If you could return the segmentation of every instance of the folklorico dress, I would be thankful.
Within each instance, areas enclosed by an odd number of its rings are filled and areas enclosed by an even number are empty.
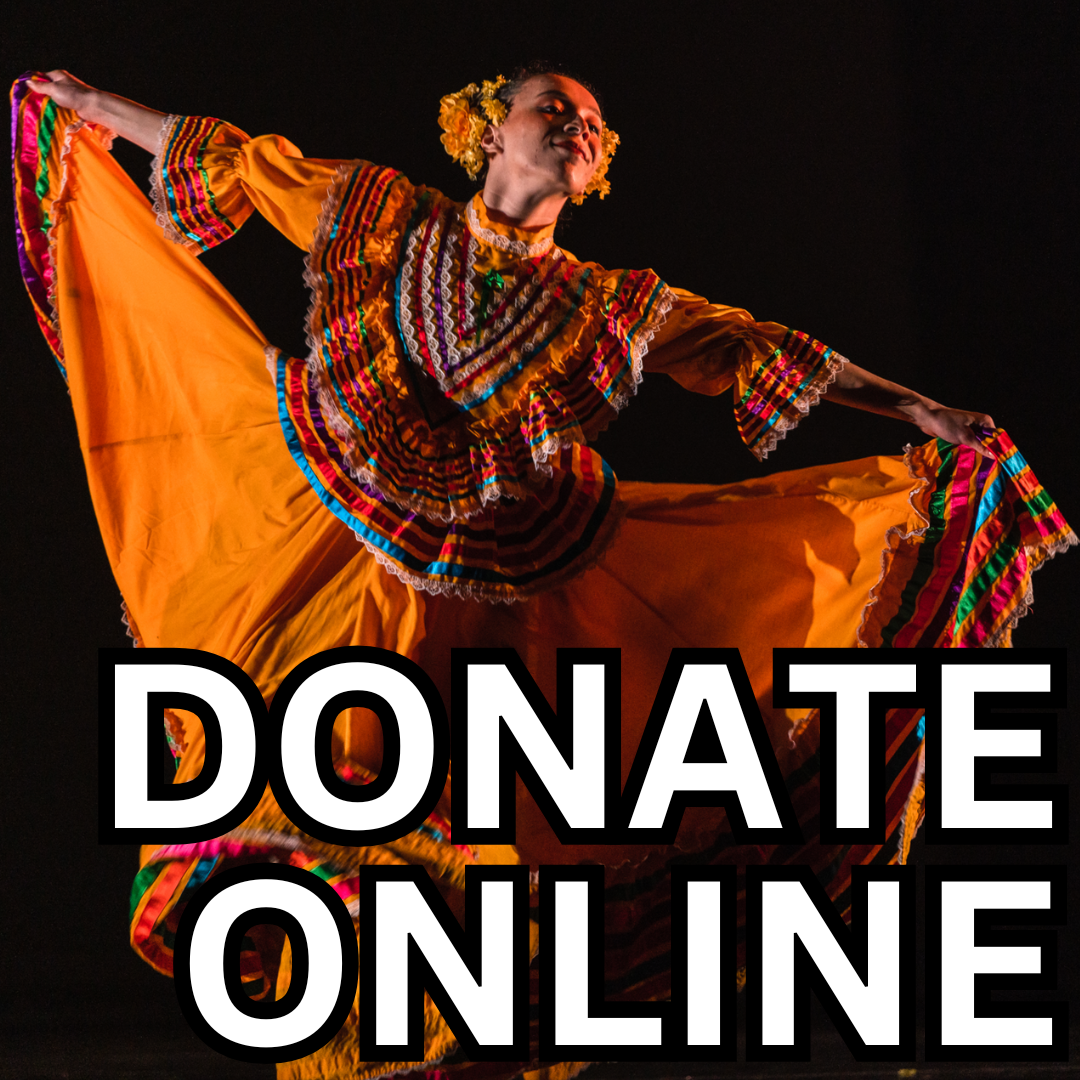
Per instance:
[[[920,712],[894,709],[887,717],[887,844],[838,847],[818,843],[817,717],[771,707],[771,651],[774,646],[962,647],[1004,644],[1029,603],[1031,570],[1076,538],[1002,431],[988,440],[996,461],[938,441],[910,450],[906,459],[872,458],[719,487],[622,483],[587,443],[634,396],[644,373],[665,372],[694,392],[733,391],[736,423],[749,449],[763,457],[814,404],[845,361],[813,338],[669,287],[651,271],[610,271],[562,252],[547,229],[523,231],[492,223],[478,194],[465,206],[371,163],[308,160],[280,137],[251,138],[217,119],[168,117],[155,163],[153,208],[108,153],[109,136],[19,84],[13,90],[16,203],[22,270],[44,334],[67,380],[97,516],[137,646],[209,649],[243,667],[268,700],[298,661],[338,645],[376,645],[416,659],[448,696],[450,645],[513,646],[553,704],[556,646],[621,647],[624,781],[672,646],[739,647],[807,842],[803,847],[735,847],[722,809],[689,808],[675,848],[562,846],[520,786],[517,848],[454,845],[450,783],[434,814],[415,832],[375,848],[352,849],[313,839],[288,822],[268,790],[251,818],[228,835],[198,844],[145,846],[131,901],[131,944],[151,965],[170,974],[172,937],[184,905],[203,881],[238,860],[278,859],[322,875],[357,915],[356,870],[367,863],[422,864],[445,897],[459,907],[467,869],[478,862],[605,863],[605,994],[612,1000],[645,1000],[670,993],[669,875],[671,860],[713,863],[805,862],[845,913],[852,866],[902,859],[923,811]],[[196,256],[231,236],[255,209],[307,251],[309,356],[295,359],[275,349]],[[375,1077],[395,1070],[509,1077],[530,1063],[469,1064],[433,1003],[426,998],[425,1063],[360,1061],[354,1016],[320,1053],[279,1066],[279,1077]],[[381,728],[371,713],[355,708],[339,716],[332,741],[338,775],[366,782],[381,764]],[[282,994],[291,976],[289,949],[269,931],[245,943],[241,975],[251,995]],[[166,722],[182,782],[200,771],[205,743],[197,717],[171,711]],[[573,1075],[572,1063],[546,1067],[548,1077]]]

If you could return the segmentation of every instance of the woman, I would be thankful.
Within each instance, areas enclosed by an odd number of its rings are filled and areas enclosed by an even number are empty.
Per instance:
[[[473,173],[486,166],[483,191],[463,207],[371,164],[310,161],[282,139],[252,139],[214,119],[169,117],[85,86],[62,71],[16,85],[16,183],[25,275],[45,333],[68,376],[96,510],[138,644],[207,648],[243,666],[268,698],[300,659],[339,644],[379,645],[416,658],[446,693],[449,644],[514,645],[551,701],[556,645],[609,645],[623,648],[624,779],[671,646],[739,646],[806,834],[813,837],[817,803],[816,721],[770,708],[771,648],[778,645],[961,646],[1004,643],[1026,604],[1031,569],[1075,538],[1013,449],[986,414],[950,409],[851,365],[812,338],[667,286],[650,271],[609,271],[561,252],[551,234],[564,202],[604,188],[614,141],[587,86],[540,69],[443,99],[444,145]],[[451,843],[449,785],[436,813],[417,832],[378,849],[345,850],[300,834],[268,794],[244,827],[208,844],[145,848],[133,906],[132,940],[141,955],[166,972],[177,916],[198,884],[234,859],[287,858],[328,878],[355,912],[355,868],[363,862],[421,862],[453,903],[473,861],[601,861],[607,864],[608,996],[663,996],[668,985],[665,869],[677,851],[559,846],[527,795],[519,796],[517,850],[457,848]],[[736,420],[749,449],[764,457],[821,396],[910,421],[936,439],[905,461],[874,459],[720,488],[620,484],[587,443],[635,393],[643,371],[662,371],[700,393],[735,388]],[[256,208],[308,253],[310,357],[295,361],[274,350],[192,254],[227,239]],[[811,865],[843,911],[851,865],[900,857],[921,813],[918,713],[898,710],[887,720],[889,845],[863,848],[733,849],[718,811],[688,811],[677,850],[698,861],[802,861]],[[362,783],[381,767],[381,728],[364,710],[349,710],[335,726],[335,768],[344,779]],[[350,1024],[319,1054],[281,1067],[281,1076],[376,1076],[414,1063],[358,1064]],[[103,148],[107,128],[155,153],[155,217]],[[288,986],[289,956],[269,931],[244,962],[254,994]],[[184,781],[202,767],[202,730],[194,716],[167,717]],[[454,1039],[429,1001],[425,1063],[460,1064]],[[475,597],[526,602],[477,605]]]

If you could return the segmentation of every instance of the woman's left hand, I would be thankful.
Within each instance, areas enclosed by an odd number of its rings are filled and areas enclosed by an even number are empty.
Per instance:
[[[911,410],[911,419],[927,435],[943,439],[951,443],[970,447],[987,458],[994,456],[981,442],[979,429],[992,429],[996,426],[992,417],[980,412],[953,409],[928,402],[921,402],[918,407]]]

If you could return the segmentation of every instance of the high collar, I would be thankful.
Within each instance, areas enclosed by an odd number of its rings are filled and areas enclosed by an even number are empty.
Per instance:
[[[538,228],[529,229],[509,226],[492,220],[479,191],[466,206],[466,221],[470,230],[477,239],[513,254],[535,257],[543,254],[550,250],[553,244],[554,222]]]

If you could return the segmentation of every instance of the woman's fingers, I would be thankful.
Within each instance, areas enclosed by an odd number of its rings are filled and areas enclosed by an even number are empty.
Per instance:
[[[994,429],[997,425],[989,414],[938,407],[931,412],[928,422],[920,425],[927,434],[943,439],[954,444],[968,446],[989,459],[995,456],[983,445],[982,438],[985,431]]]
[[[981,440],[975,433],[972,427],[965,428],[959,440],[961,445],[965,445],[970,447],[984,457],[993,459],[994,455],[984,446]]]
[[[28,82],[32,90],[51,98],[60,106],[73,109],[78,112],[89,103],[95,90],[63,69],[56,69],[39,76],[32,77]]]
[[[40,75],[32,76],[28,81],[33,88],[39,92],[50,93],[52,89],[62,85],[67,81],[76,81],[65,70],[57,69]]]

